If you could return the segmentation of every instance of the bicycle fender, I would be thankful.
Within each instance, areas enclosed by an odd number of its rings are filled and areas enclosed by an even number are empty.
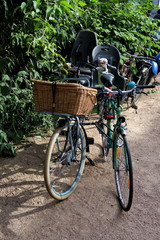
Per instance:
[[[156,59],[158,63],[159,67],[160,65],[160,52],[159,52],[156,57]]]
[[[119,133],[123,136],[127,135],[126,134],[126,132],[124,128],[125,127],[119,126],[121,127],[118,127],[116,131],[118,132],[116,133]]]
[[[153,61],[151,61],[152,67],[152,73],[156,75],[157,73],[158,75],[158,66],[157,62]]]

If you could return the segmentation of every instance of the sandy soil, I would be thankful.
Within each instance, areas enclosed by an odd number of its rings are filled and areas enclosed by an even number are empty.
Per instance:
[[[160,238],[160,199],[160,179],[159,175],[160,163],[159,141],[160,131],[160,87],[158,87],[156,92],[146,96],[144,94],[138,105],[138,114],[132,108],[125,112],[128,125],[128,139],[131,150],[134,170],[134,196],[132,208],[129,212],[122,211],[117,200],[113,171],[111,165],[111,156],[109,156],[108,162],[104,164],[98,164],[93,167],[87,161],[84,173],[76,191],[65,201],[59,202],[51,198],[45,189],[43,177],[43,165],[48,138],[43,138],[39,136],[32,138],[19,149],[16,158],[0,158],[0,239],[3,240],[91,240],[159,240]],[[101,153],[98,147],[99,140],[97,131],[94,129],[89,129],[90,135],[95,137],[95,143],[91,148],[91,154],[94,159]]]

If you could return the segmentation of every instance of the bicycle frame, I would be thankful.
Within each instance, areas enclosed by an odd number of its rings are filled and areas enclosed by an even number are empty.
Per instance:
[[[122,120],[122,118],[124,122],[124,118],[122,116],[122,108],[120,104],[121,93],[120,93],[116,96],[116,100],[115,97],[110,93],[104,93],[102,98],[99,102],[98,104],[98,108],[101,109],[99,114],[100,118],[98,121],[94,122],[86,123],[84,121],[83,125],[95,125],[99,132],[101,134],[108,139],[108,148],[112,148],[114,130],[121,126]],[[107,129],[107,133],[104,132],[103,127],[104,125]],[[112,114],[113,115],[107,115],[107,111],[108,113],[110,109]],[[116,122],[117,123],[113,124],[113,121],[115,118],[115,114],[116,116]],[[102,121],[106,120],[107,122],[107,124]]]
[[[67,131],[68,137],[66,138],[70,140],[69,141],[71,148],[70,147],[72,154],[72,159],[76,158],[75,157],[78,145],[79,134],[80,130],[80,120],[78,116],[73,115],[69,114],[57,113],[53,113],[53,115],[61,117],[65,117],[63,118],[67,119],[66,124],[68,121],[68,129]],[[76,125],[75,132],[76,130],[75,135],[76,138],[74,140],[74,142],[72,136],[74,129],[71,128],[75,125],[72,124],[75,124]],[[65,144],[65,152],[67,149],[67,141],[69,140],[67,140]],[[76,123],[73,123],[74,122]],[[57,143],[58,145],[58,142]],[[59,150],[60,152],[60,149]]]
[[[107,137],[108,137],[109,142],[108,143],[108,147],[111,148],[112,148],[113,136],[115,129],[117,129],[118,126],[119,128],[121,124],[121,120],[122,107],[120,105],[120,94],[116,96],[116,98],[111,94],[109,94],[104,96],[105,98],[104,110],[104,114],[105,115],[101,116],[100,122],[102,118],[106,120],[107,120],[107,124],[103,123],[107,128],[108,129],[107,134],[103,133],[105,132],[101,130],[103,129],[99,129],[98,124],[96,124],[97,127],[101,133],[102,134],[103,134]],[[116,115],[116,122],[117,123],[113,124],[113,121],[115,118]],[[111,113],[107,114],[106,114],[107,112],[105,111],[111,111]]]

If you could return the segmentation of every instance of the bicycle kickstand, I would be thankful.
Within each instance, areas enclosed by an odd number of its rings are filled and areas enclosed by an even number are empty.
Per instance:
[[[87,155],[85,156],[89,162],[92,166],[95,166],[95,164],[93,160],[89,157]]]

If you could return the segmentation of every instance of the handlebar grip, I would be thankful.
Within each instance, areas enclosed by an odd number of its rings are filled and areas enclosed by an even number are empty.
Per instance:
[[[138,85],[137,88],[141,89],[146,88],[155,88],[155,85]]]

